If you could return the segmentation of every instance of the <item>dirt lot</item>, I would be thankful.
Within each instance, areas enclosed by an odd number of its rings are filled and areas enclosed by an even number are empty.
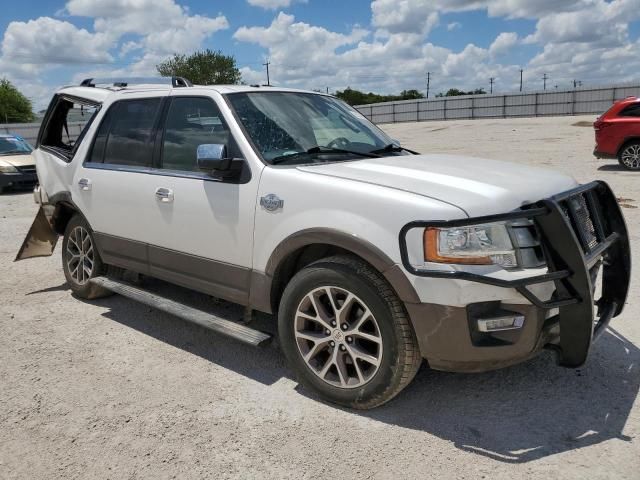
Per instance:
[[[437,373],[423,368],[412,385],[392,403],[368,413],[348,411],[324,404],[296,384],[275,345],[256,351],[117,296],[89,303],[72,298],[64,282],[59,256],[11,263],[36,210],[30,194],[0,195],[0,478],[429,478],[640,478],[640,338],[638,273],[636,269],[628,307],[596,345],[587,364],[579,370],[557,369],[551,354],[544,354],[528,363],[497,372],[473,375]],[[455,152],[551,167],[572,173],[580,182],[600,178],[608,181],[623,200],[635,250],[640,246],[640,175],[619,170],[617,164],[592,158],[593,129],[571,125],[592,118],[573,118],[471,121],[391,125],[384,128],[409,147],[424,152]],[[189,292],[177,291],[179,297],[203,308],[233,309],[237,307]],[[271,317],[261,316],[260,327],[273,330]]]

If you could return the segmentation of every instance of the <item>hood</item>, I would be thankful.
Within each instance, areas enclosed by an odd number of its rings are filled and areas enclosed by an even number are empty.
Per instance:
[[[473,217],[507,212],[518,208],[525,204],[531,203],[575,187],[577,183],[572,177],[550,170],[506,162],[469,157],[437,154],[439,155],[413,155],[368,159],[339,163],[299,166],[299,170],[315,174],[341,178],[406,191],[442,201],[457,206]]]
[[[0,164],[5,163],[18,168],[28,166],[35,166],[35,160],[30,152],[29,154],[7,155],[0,155]]]

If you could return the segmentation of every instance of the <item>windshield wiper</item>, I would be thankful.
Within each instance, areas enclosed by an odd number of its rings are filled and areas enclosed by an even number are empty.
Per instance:
[[[380,154],[396,152],[406,151],[412,154],[418,155],[419,153],[408,149],[394,143],[391,143],[381,148],[370,151],[369,153],[376,154]]]
[[[347,154],[370,158],[377,158],[381,157],[375,152],[363,152],[355,151],[323,146],[314,146],[305,151],[276,157],[271,160],[271,164],[279,164],[305,155],[322,154]]]

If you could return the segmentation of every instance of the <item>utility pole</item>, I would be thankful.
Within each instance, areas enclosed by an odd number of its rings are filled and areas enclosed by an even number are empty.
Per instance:
[[[543,90],[546,90],[546,83],[549,78],[547,74],[545,73],[544,72],[543,79]]]
[[[263,63],[263,66],[266,66],[267,82],[267,86],[271,86],[270,85],[269,67],[270,63],[267,59],[266,63]]]
[[[582,81],[578,80],[574,80],[573,83],[574,89],[578,88],[576,87],[581,87],[582,85]]]
[[[523,69],[520,69],[520,92],[522,92],[523,88]]]
[[[429,98],[430,84],[430,77],[431,73],[429,72],[427,72],[427,85],[426,96],[427,100]]]
[[[326,90],[327,96],[329,93],[329,88],[327,85]]]
[[[496,78],[492,77],[490,79],[490,92],[492,95],[493,91],[493,87],[495,79]]]

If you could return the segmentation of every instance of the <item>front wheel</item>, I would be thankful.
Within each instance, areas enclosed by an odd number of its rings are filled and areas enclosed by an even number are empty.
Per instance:
[[[278,316],[280,343],[289,362],[300,378],[301,382],[329,401],[352,408],[367,409],[381,405],[396,396],[414,377],[421,363],[421,358],[416,338],[401,302],[380,274],[358,259],[345,256],[337,256],[315,262],[296,274],[284,291]]]
[[[62,246],[62,259],[64,275],[74,294],[85,299],[92,299],[111,295],[111,292],[90,282],[91,279],[104,273],[104,267],[95,245],[95,241],[90,227],[81,215],[75,215],[70,220],[65,230]]]
[[[640,142],[636,141],[628,144],[624,146],[619,155],[619,163],[625,168],[629,170],[636,171],[640,171]]]

